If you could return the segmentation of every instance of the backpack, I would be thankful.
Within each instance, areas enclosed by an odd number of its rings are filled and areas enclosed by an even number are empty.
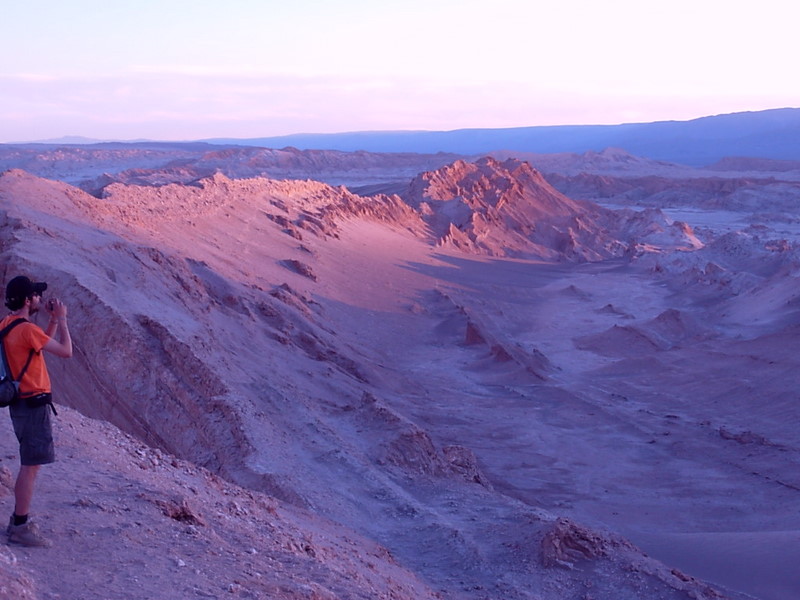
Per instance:
[[[18,318],[4,328],[0,333],[0,345],[2,357],[2,361],[0,361],[0,407],[4,407],[8,406],[17,400],[19,396],[19,382],[27,371],[35,351],[30,351],[28,358],[18,377],[14,378],[8,363],[5,348],[5,337],[16,326],[27,321],[23,318]]]

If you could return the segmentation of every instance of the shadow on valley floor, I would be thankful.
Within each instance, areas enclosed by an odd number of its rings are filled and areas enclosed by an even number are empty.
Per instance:
[[[445,264],[438,266],[416,262],[408,262],[402,267],[438,280],[478,290],[486,286],[495,285],[507,286],[511,281],[516,287],[540,288],[574,273],[597,273],[621,268],[628,264],[626,260],[620,259],[608,260],[600,262],[572,263],[555,263],[538,260],[488,257],[469,257],[438,253],[432,257]]]

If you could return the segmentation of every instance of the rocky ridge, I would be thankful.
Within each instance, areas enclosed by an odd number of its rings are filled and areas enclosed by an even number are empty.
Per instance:
[[[683,247],[696,248],[702,245],[685,224],[671,222],[656,209],[641,213],[616,213],[592,203],[572,199],[557,191],[529,164],[512,158],[503,162],[487,157],[472,163],[460,161],[436,171],[424,173],[417,177],[403,196],[404,200],[418,211],[429,226],[437,244],[468,252],[493,256],[532,257],[552,260],[594,261],[623,255],[633,250]]]
[[[113,183],[136,185],[163,185],[171,183],[187,184],[220,173],[232,179],[263,177],[273,179],[312,179],[335,185],[347,184],[356,187],[409,181],[421,171],[438,168],[457,159],[458,155],[441,153],[436,154],[348,152],[328,150],[300,150],[289,147],[281,149],[189,143],[151,143],[121,144],[106,143],[79,146],[21,145],[0,145],[0,170],[19,168],[38,176],[65,181],[98,196],[105,187]]]

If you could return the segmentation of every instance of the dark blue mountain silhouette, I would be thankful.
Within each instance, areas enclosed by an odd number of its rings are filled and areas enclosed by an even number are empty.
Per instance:
[[[707,165],[729,156],[739,156],[793,160],[800,160],[800,108],[782,108],[755,112],[744,112],[705,117],[687,121],[670,121],[613,125],[545,126],[497,129],[465,129],[450,131],[376,131],[329,134],[299,134],[284,136],[247,139],[223,139],[203,140],[210,143],[250,145],[278,148],[291,146],[301,149],[326,149],[348,151],[437,153],[446,152],[470,155],[502,150],[543,153],[600,151],[609,147],[621,148],[632,154],[653,159],[698,166]]]

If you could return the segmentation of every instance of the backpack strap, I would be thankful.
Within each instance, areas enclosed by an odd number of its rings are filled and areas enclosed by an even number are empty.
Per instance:
[[[33,357],[35,353],[32,348],[29,352],[28,357],[25,364],[17,377],[13,379],[19,383],[23,378],[29,367]]]
[[[28,320],[24,318],[20,317],[13,321],[8,325],[0,331],[0,341],[4,340],[7,334],[17,326],[22,323]]]

